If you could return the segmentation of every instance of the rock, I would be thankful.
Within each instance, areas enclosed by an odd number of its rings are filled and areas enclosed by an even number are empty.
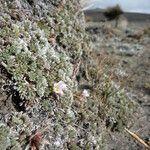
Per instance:
[[[118,21],[117,28],[118,28],[123,31],[126,31],[128,27],[128,21],[126,17],[122,15],[120,15]]]

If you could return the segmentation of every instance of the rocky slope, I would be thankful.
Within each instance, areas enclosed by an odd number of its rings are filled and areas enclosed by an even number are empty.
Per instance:
[[[113,66],[113,63],[108,61],[102,63],[97,56],[90,46],[90,40],[85,33],[84,18],[83,14],[80,8],[80,4],[78,0],[13,0],[0,1],[0,43],[1,47],[0,52],[0,130],[0,150],[9,150],[45,149],[58,150],[62,149],[75,150],[84,149],[88,150],[97,149],[109,149],[111,143],[109,141],[111,133],[117,133],[122,136],[124,127],[127,127],[128,123],[133,121],[129,118],[134,114],[134,102],[125,93],[123,88],[119,88],[114,82],[111,77],[111,69],[108,71],[109,64]]]

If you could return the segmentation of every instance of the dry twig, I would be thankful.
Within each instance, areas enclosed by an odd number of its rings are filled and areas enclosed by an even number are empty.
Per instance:
[[[146,143],[145,142],[144,140],[143,140],[138,136],[137,135],[126,128],[124,129],[134,138],[139,142],[144,145],[147,149],[150,149],[150,146]]]

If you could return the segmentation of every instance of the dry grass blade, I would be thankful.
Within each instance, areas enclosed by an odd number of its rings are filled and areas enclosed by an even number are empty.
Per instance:
[[[126,128],[125,129],[126,131],[139,142],[144,145],[147,149],[150,149],[150,146],[146,143],[138,136],[137,135]]]

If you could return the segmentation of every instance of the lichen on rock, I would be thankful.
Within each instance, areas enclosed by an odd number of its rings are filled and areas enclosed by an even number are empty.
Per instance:
[[[20,148],[21,148],[19,144],[15,138],[11,133],[9,128],[2,124],[0,126],[0,149],[3,150],[7,149],[14,150],[20,150]]]

